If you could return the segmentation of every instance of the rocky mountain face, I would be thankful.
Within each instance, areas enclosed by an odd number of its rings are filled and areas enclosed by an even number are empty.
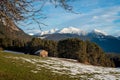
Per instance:
[[[0,22],[0,38],[7,38],[14,39],[18,39],[23,40],[21,39],[28,40],[31,38],[31,37],[24,32],[24,31],[19,28],[18,28],[13,22],[11,26],[6,26],[5,23]]]

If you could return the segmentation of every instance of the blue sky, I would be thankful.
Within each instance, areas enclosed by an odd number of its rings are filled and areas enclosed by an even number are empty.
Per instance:
[[[45,6],[44,6],[42,10],[43,10],[43,14],[44,14],[48,17],[45,19],[40,21],[46,24],[47,26],[40,25],[43,31],[53,29],[61,29],[65,27],[69,27],[72,26],[81,29],[81,30],[90,31],[94,29],[98,29],[103,31],[107,33],[107,34],[116,35],[120,35],[120,0],[74,0],[74,2],[69,2],[68,4],[72,6],[73,6],[73,11],[81,14],[75,14],[64,10],[63,8],[59,7],[55,8],[55,6],[49,2],[47,2]],[[34,24],[29,25],[26,27],[20,26],[25,32],[30,33],[35,33],[40,32],[39,28],[37,24],[33,23]],[[30,28],[33,30],[28,30],[28,28]],[[37,17],[36,15],[35,17]]]

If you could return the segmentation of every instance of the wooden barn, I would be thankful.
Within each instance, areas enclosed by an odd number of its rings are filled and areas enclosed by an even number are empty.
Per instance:
[[[34,54],[39,56],[42,57],[48,57],[48,52],[45,50],[39,50],[34,53]]]

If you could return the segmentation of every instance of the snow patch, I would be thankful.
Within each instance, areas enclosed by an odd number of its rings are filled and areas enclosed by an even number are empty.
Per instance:
[[[100,79],[107,80],[117,80],[117,79],[119,80],[120,78],[120,68],[113,68],[101,67],[97,66],[87,65],[80,63],[75,60],[70,59],[56,58],[50,57],[52,58],[42,59],[29,58],[19,57],[8,57],[6,58],[18,59],[16,60],[20,59],[24,61],[26,61],[30,63],[35,65],[36,66],[35,70],[31,70],[31,72],[36,73],[40,71],[42,67],[47,68],[45,69],[50,69],[51,71],[55,73],[68,75],[72,77],[82,78],[86,78],[90,80],[98,79],[102,80]]]
[[[62,33],[66,34],[64,33],[75,34],[82,35],[86,35],[86,32],[83,31],[77,28],[73,27],[67,27],[69,28],[64,28],[58,31],[58,33],[64,34]]]
[[[33,73],[38,73],[38,71],[32,70],[30,71]]]
[[[108,34],[100,30],[96,29],[94,29],[93,32],[97,34],[101,34],[106,35]]]

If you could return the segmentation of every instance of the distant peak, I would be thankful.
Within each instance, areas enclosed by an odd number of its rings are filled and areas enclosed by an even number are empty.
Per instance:
[[[108,35],[106,33],[100,30],[96,29],[94,29],[93,32],[99,34],[99,33],[101,34]]]
[[[73,33],[77,34],[75,33],[80,34],[81,32],[81,30],[77,28],[73,27],[66,27],[68,28],[64,28],[59,31],[59,33],[72,33],[75,34]]]
[[[80,31],[80,29],[70,26],[71,27],[66,27],[60,30],[69,30],[70,31],[71,30],[73,31],[77,30],[75,31]]]
[[[35,34],[33,33],[27,33],[32,36]]]

